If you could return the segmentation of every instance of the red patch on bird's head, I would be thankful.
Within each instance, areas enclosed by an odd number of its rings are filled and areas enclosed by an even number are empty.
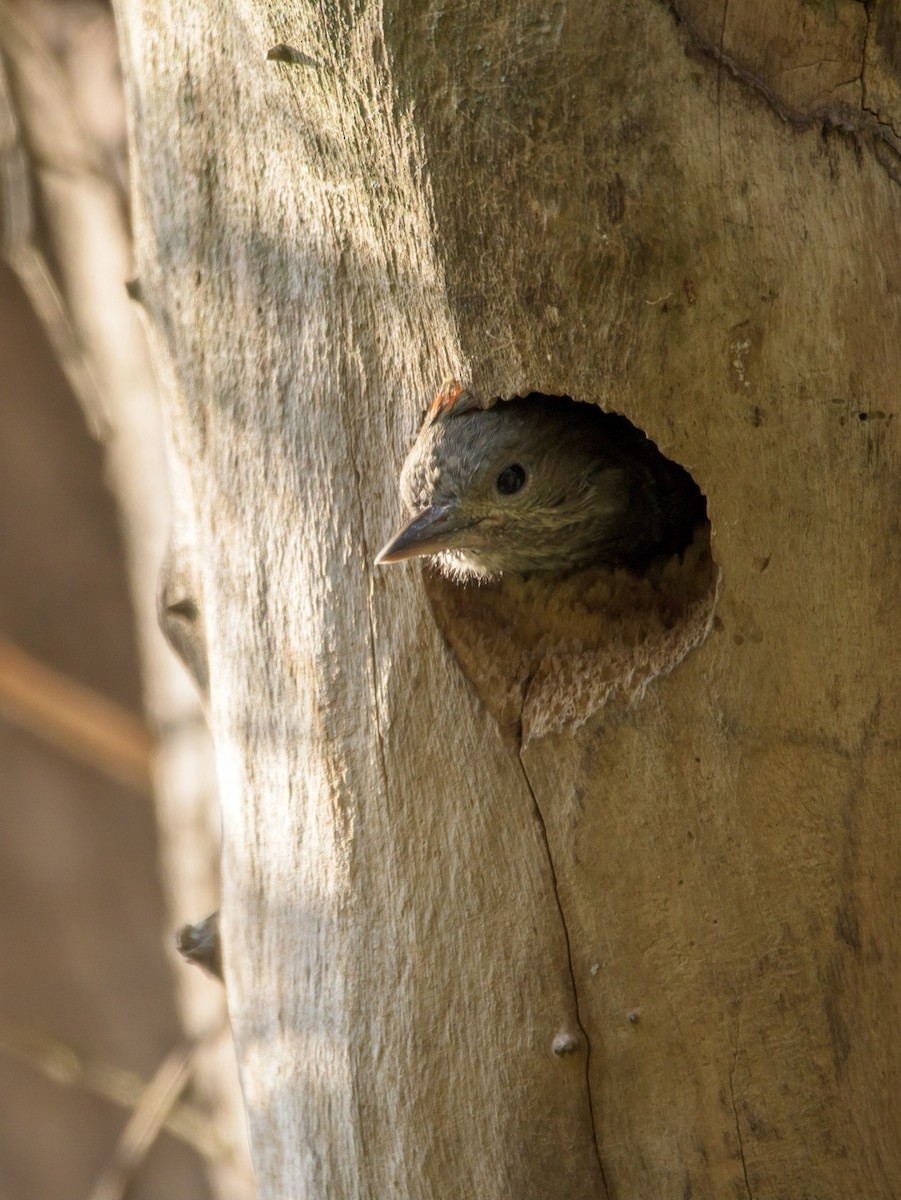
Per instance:
[[[428,411],[428,419],[431,424],[444,417],[454,415],[481,407],[475,397],[456,381],[451,381],[444,386],[434,399]]]

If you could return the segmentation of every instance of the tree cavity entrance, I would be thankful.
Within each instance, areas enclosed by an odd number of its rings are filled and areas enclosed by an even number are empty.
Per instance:
[[[562,573],[537,571],[526,576],[509,573],[488,582],[454,582],[431,568],[424,573],[426,591],[438,626],[483,703],[504,729],[519,732],[524,746],[533,738],[579,726],[607,704],[625,705],[638,701],[655,678],[671,671],[711,631],[720,574],[710,552],[710,521],[703,518],[695,525],[693,541],[680,553],[657,559],[641,570],[603,566]]]

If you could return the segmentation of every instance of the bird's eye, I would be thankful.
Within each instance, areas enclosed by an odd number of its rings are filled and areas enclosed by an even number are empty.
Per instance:
[[[496,490],[503,495],[511,495],[519,491],[526,482],[526,472],[520,464],[512,464],[501,471],[495,482]]]

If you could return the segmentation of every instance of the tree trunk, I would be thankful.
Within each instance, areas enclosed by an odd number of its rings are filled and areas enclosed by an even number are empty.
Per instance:
[[[897,321],[901,288],[894,6],[840,0],[828,6],[709,4],[445,4],[148,6],[121,0],[119,13],[131,114],[140,288],[166,377],[172,442],[192,481],[198,602],[206,624],[213,724],[224,804],[224,956],[259,1183],[263,1197],[711,1198],[730,1196],[890,1200],[901,1188],[897,885],[898,659],[889,630],[901,581],[898,529]],[[400,517],[396,475],[431,395],[451,375],[487,400],[544,391],[622,411],[696,477],[708,498],[719,592],[706,578],[699,607],[643,635],[607,602],[560,641],[517,642],[519,623],[576,611],[580,582],[461,591],[406,566],[374,571],[371,560]]]
[[[153,368],[139,317],[123,287],[131,252],[125,186],[125,123],[112,14],[99,5],[45,7],[25,1],[0,6],[0,202],[3,213],[2,253],[20,278],[91,429],[104,443],[106,481],[116,500],[133,602],[147,729],[39,670],[6,645],[2,656],[7,680],[18,678],[38,734],[108,775],[153,794],[162,872],[172,929],[165,939],[174,970],[182,1038],[193,1050],[175,1049],[176,1062],[184,1055],[180,1087],[190,1082],[193,1102],[218,1135],[204,1146],[206,1182],[215,1200],[244,1200],[252,1191],[243,1111],[220,988],[176,958],[173,927],[214,908],[218,894],[218,825],[211,749],[197,692],[163,640],[157,618],[157,579],[169,531],[170,510],[180,490],[168,466]],[[132,1181],[168,1109],[148,1090],[157,1128],[153,1135],[146,1125],[125,1169],[122,1138],[91,1195],[116,1195]],[[74,551],[102,621],[109,601],[88,540]],[[96,640],[74,611],[59,612],[57,622],[97,658]],[[93,1034],[84,1048],[89,1058],[100,1055],[106,1027],[99,1004]],[[76,1177],[78,1159],[61,1140],[56,1155]],[[38,543],[45,534],[31,511],[26,526]],[[169,1078],[170,1048],[158,1068]],[[66,928],[79,918],[79,905],[73,904]],[[44,1147],[38,1138],[31,1154],[39,1159]],[[98,996],[105,981],[91,979]],[[137,1105],[141,1118],[148,1092]],[[182,520],[180,539],[190,532]],[[52,531],[61,543],[67,532]]]

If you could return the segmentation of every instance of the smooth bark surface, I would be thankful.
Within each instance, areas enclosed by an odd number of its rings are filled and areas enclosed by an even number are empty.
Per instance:
[[[901,206],[890,123],[866,110],[869,14],[853,2],[805,7],[823,45],[851,38],[859,75],[817,75],[842,117],[760,85],[762,69],[796,73],[795,44],[756,46],[757,26],[722,6],[720,38],[661,4],[362,5],[153,5],[122,0],[119,13],[131,109],[141,293],[167,379],[174,448],[192,482],[198,588],[206,621],[213,723],[225,807],[225,970],[263,1196],[679,1199],[684,1197],[891,1198],[900,1188],[897,899],[898,660],[892,622],[899,586],[897,368]],[[374,572],[371,558],[397,522],[396,474],[430,396],[452,375],[488,398],[544,391],[622,411],[695,475],[708,497],[721,584],[712,633],[630,704],[613,698],[580,726],[518,744],[476,699],[497,670],[488,636],[467,680],[444,642],[460,643],[450,623],[483,618],[478,591],[430,606],[415,566]],[[893,70],[882,38],[880,87]]]

